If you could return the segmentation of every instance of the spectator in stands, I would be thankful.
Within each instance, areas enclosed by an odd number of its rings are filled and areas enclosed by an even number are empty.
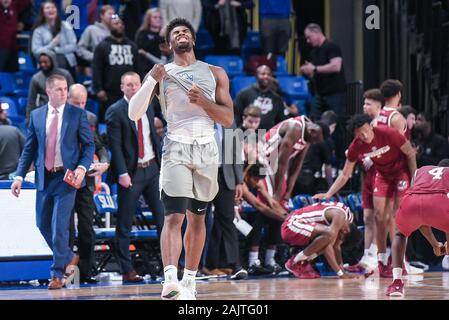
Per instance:
[[[232,0],[203,0],[203,13],[205,26],[211,35],[214,42],[215,54],[240,54],[240,50],[246,35],[248,27],[247,9],[251,9],[254,5],[253,0],[240,0],[236,1]]]
[[[18,49],[16,36],[17,34],[19,15],[31,6],[31,1],[29,0],[16,1],[10,0],[0,0],[0,20],[2,25],[0,29],[0,72],[14,72],[18,71]]]
[[[26,122],[28,123],[30,117],[30,113],[37,107],[44,105],[48,102],[48,97],[46,91],[46,81],[50,76],[55,74],[62,75],[67,81],[68,85],[72,85],[74,81],[70,73],[66,70],[58,67],[57,61],[54,52],[48,50],[44,50],[39,54],[38,61],[38,65],[41,70],[32,76],[29,89],[26,110]]]
[[[37,109],[31,113],[27,138],[24,150],[20,159],[15,180],[11,186],[11,190],[14,196],[19,196],[23,180],[32,162],[35,162],[36,212],[37,226],[53,253],[53,263],[51,267],[51,280],[47,289],[60,289],[72,280],[75,274],[75,267],[80,259],[69,247],[69,227],[71,214],[75,201],[76,189],[66,183],[64,177],[67,169],[73,170],[74,184],[80,184],[83,188],[85,175],[92,161],[95,149],[91,131],[88,124],[85,111],[66,103],[67,97],[67,81],[61,75],[52,75],[47,80],[47,93],[49,97],[49,101],[47,105]]]
[[[265,55],[271,53],[276,55],[280,55],[284,56],[288,48],[288,44],[291,34],[290,16],[291,10],[291,0],[261,0],[259,4],[260,7],[261,33],[262,44]]]
[[[99,120],[103,123],[105,113],[108,107],[123,97],[120,87],[121,85],[120,80],[122,75],[130,71],[137,71],[138,67],[137,63],[138,51],[136,45],[124,36],[124,25],[122,21],[118,16],[114,16],[112,22],[111,35],[98,44],[94,52],[93,63],[93,88],[100,103],[100,109]]]
[[[335,138],[334,134],[337,126],[338,117],[335,113],[334,111],[330,110],[324,112],[321,116],[320,121],[326,124],[329,128],[329,138],[325,140],[331,152],[331,158],[332,166],[336,168],[336,163]]]
[[[93,60],[94,51],[98,44],[111,34],[111,27],[112,17],[115,13],[114,8],[110,5],[103,5],[100,10],[100,21],[88,26],[84,31],[81,36],[78,43],[78,47],[76,52],[81,61],[81,65],[90,67]]]
[[[284,103],[281,97],[272,90],[273,86],[272,85],[273,78],[271,69],[266,65],[262,65],[257,68],[256,77],[257,83],[239,92],[234,102],[234,110],[235,118],[238,122],[237,125],[241,127],[241,123],[244,109],[249,105],[253,105],[261,109],[261,116],[260,129],[268,130],[278,123],[285,119],[284,109]]]
[[[77,47],[77,39],[71,25],[67,21],[62,21],[58,13],[58,10],[55,4],[52,0],[45,0],[41,5],[38,16],[37,16],[31,41],[31,51],[37,60],[39,56],[44,50],[52,50],[56,55],[57,62],[59,67],[69,70],[74,79],[76,77],[75,70],[77,63],[75,54]]]
[[[332,174],[331,155],[331,149],[326,140],[322,142],[312,143],[305,157],[303,165],[299,176],[296,182],[294,191],[292,196],[298,194],[315,194],[318,189],[320,180],[318,179],[322,178],[322,170],[324,165],[324,176],[329,188],[333,182]],[[316,122],[316,124],[320,126],[323,133],[323,137],[329,137],[330,130],[328,125],[323,122]]]
[[[416,110],[412,107],[408,105],[403,105],[405,106],[401,106],[398,110],[403,116],[406,120],[407,126],[407,131],[411,133],[416,123],[416,117],[417,113]]]
[[[191,23],[193,27],[195,32],[197,32],[199,28],[202,16],[202,9],[201,0],[159,0],[159,8],[161,12],[162,17],[163,27],[160,34],[165,37],[165,31],[168,23],[175,18],[183,18],[187,20]]]
[[[18,128],[13,126],[7,125],[0,125],[0,180],[8,180],[10,175],[15,173],[19,160],[21,154],[24,147],[25,142],[25,138]],[[2,112],[0,108],[0,116]]]
[[[310,62],[307,61],[301,68],[301,72],[311,79],[314,85],[315,95],[311,105],[310,116],[312,120],[317,119],[321,116],[321,113],[327,110],[332,110],[337,114],[338,118],[337,127],[334,134],[337,148],[337,163],[339,167],[345,162],[344,149],[344,131],[343,127],[346,116],[346,82],[344,74],[343,61],[341,50],[339,46],[325,37],[320,26],[313,23],[306,26],[304,33],[306,40],[313,48],[310,54]]]
[[[417,116],[414,130],[416,134],[416,138],[415,142],[417,146],[417,163],[418,167],[429,165],[438,165],[438,162],[449,157],[449,147],[447,139],[433,131],[432,124],[432,115],[426,112],[420,112]]]
[[[135,122],[131,121],[128,116],[128,107],[129,101],[141,87],[140,76],[134,72],[127,72],[121,76],[121,89],[124,94],[123,98],[112,105],[106,112],[106,122],[112,156],[111,167],[112,182],[118,182],[118,207],[116,231],[117,251],[123,282],[140,282],[144,279],[138,275],[133,267],[129,248],[130,242],[129,233],[132,228],[133,219],[139,197],[143,195],[145,201],[156,218],[157,227],[159,234],[162,228],[164,216],[164,208],[160,200],[159,185],[159,179],[161,148],[154,124],[154,108],[149,107],[143,117]]]
[[[0,106],[0,125],[12,125],[12,123],[10,119],[8,118],[8,114],[5,108],[4,110],[3,107]]]
[[[218,180],[219,190],[216,196],[212,201],[210,205],[214,204],[213,224],[209,240],[206,262],[207,269],[212,270],[220,268],[229,275],[234,275],[233,279],[237,280],[246,278],[248,274],[240,265],[239,243],[237,230],[233,222],[235,214],[234,208],[235,202],[242,198],[243,188],[243,163],[241,157],[242,151],[239,144],[233,133],[236,127],[234,123],[231,129],[227,130],[217,122],[215,125],[215,137],[219,150],[219,159]],[[230,160],[228,156],[232,156]]]
[[[241,128],[244,132],[243,151],[243,158],[245,165],[250,164],[255,164],[262,150],[263,146],[263,142],[259,140],[256,134],[260,124],[261,118],[261,112],[259,108],[252,105],[248,105],[245,109],[243,113],[243,119]]]
[[[153,8],[146,11],[142,24],[137,33],[135,42],[138,48],[139,55],[138,57],[139,61],[140,75],[145,76],[153,66],[157,63],[165,64],[167,61],[167,57],[162,54],[160,47],[164,40],[160,33],[162,25],[161,14],[158,8]]]
[[[101,176],[109,167],[109,157],[107,149],[103,144],[97,132],[92,129],[95,128],[96,116],[87,110],[88,116],[88,121],[93,134],[95,146],[95,153],[94,160],[86,176],[86,185],[77,190],[76,194],[74,210],[77,214],[78,222],[78,235],[77,240],[78,254],[80,259],[79,263],[80,279],[80,283],[95,283],[97,282],[92,273],[95,263],[94,256],[95,234],[93,227],[93,221],[95,209],[95,205],[93,201],[93,197],[96,186],[95,176],[101,181]],[[86,88],[80,84],[75,84],[69,87],[68,99],[68,103],[81,109],[85,109],[88,94]],[[72,213],[71,225],[74,225],[74,216]]]

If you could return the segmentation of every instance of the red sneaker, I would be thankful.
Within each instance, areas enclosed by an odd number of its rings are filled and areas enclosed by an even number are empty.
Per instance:
[[[381,261],[378,261],[378,264],[379,274],[381,278],[392,278],[392,268],[391,264],[384,265]]]
[[[294,259],[294,257],[292,257],[285,263],[285,268],[297,278],[302,279],[312,279],[319,278],[320,276],[307,261],[296,262],[295,264]]]
[[[392,297],[402,297],[404,294],[404,284],[402,280],[398,279],[396,279],[388,286],[387,290],[386,295]]]

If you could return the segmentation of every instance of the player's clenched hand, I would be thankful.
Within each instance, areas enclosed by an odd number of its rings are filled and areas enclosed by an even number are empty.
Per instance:
[[[439,242],[433,248],[434,254],[437,256],[441,256],[447,254],[447,244],[446,242],[446,246]]]
[[[313,199],[317,199],[320,200],[325,199],[329,199],[331,196],[326,193],[317,193],[319,194],[315,194],[313,197]]]
[[[188,96],[190,103],[196,104],[196,105],[204,107],[205,106],[209,103],[209,101],[204,95],[198,87],[194,84],[188,93]]]
[[[151,70],[150,70],[149,74],[158,82],[162,80],[163,80],[166,75],[166,72],[163,64],[155,64]]]

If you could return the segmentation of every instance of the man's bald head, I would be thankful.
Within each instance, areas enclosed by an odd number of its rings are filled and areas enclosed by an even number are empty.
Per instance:
[[[70,86],[68,96],[68,103],[81,108],[84,109],[87,102],[87,100],[88,94],[86,89],[83,85],[79,84],[74,84]]]

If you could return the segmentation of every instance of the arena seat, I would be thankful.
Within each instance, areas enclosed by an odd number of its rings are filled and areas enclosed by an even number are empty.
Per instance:
[[[287,62],[283,56],[278,55],[276,58],[276,70],[273,72],[275,76],[279,77],[280,76],[289,76]]]
[[[237,96],[239,92],[248,87],[256,83],[256,78],[253,76],[235,76],[231,81],[231,95],[233,99]]]
[[[25,116],[21,114],[21,113],[17,104],[14,100],[8,97],[0,97],[0,104],[2,109],[7,111],[9,119],[10,119],[13,124],[19,124],[24,122],[25,120]]]
[[[361,197],[361,193],[352,193],[347,196],[347,198],[348,204],[351,210],[354,214],[359,214],[363,211]]]
[[[15,77],[13,73],[0,72],[0,95],[6,95],[10,96],[15,95],[16,86],[16,82]]]
[[[297,195],[292,198],[293,210],[301,209],[302,208],[306,206],[311,204],[310,201],[310,195],[304,194],[300,194],[298,195]]]
[[[209,55],[205,57],[205,62],[213,65],[222,67],[230,78],[237,76],[245,75],[243,71],[243,60],[239,56],[229,55]]]
[[[34,65],[33,62],[32,57],[28,53],[23,51],[19,51],[18,56],[19,69],[20,71],[24,71],[29,73],[34,74],[37,70]]]
[[[288,101],[297,100],[310,100],[310,93],[308,87],[307,81],[304,77],[298,76],[279,76],[278,79],[280,88],[286,95]]]

